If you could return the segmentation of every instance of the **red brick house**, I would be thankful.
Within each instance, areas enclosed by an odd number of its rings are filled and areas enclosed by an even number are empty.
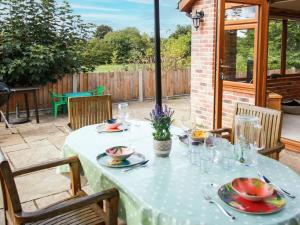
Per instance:
[[[202,10],[205,15],[197,30],[193,28],[192,36],[191,95],[191,111],[198,121],[210,128],[218,128],[231,125],[233,112],[236,102],[244,102],[260,106],[281,109],[281,99],[300,99],[300,68],[287,68],[286,63],[287,56],[288,24],[300,21],[300,0],[295,0],[180,0],[177,7],[191,17]],[[280,22],[282,35],[280,44],[282,50],[278,49],[278,57],[280,57],[280,67],[275,71],[268,70],[268,32],[269,22],[275,19]],[[298,137],[287,137],[298,151],[300,151],[300,125]],[[292,118],[289,124],[300,123],[300,114]],[[240,45],[245,45],[250,49],[246,54],[241,51]],[[269,76],[273,73],[282,75],[275,79],[276,76]],[[282,131],[291,129],[284,126]]]

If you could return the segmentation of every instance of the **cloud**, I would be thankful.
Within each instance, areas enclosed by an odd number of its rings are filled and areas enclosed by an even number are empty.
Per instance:
[[[79,4],[71,4],[71,6],[73,9],[86,10],[102,11],[122,11],[121,9],[111,8],[105,7],[91,6]]]

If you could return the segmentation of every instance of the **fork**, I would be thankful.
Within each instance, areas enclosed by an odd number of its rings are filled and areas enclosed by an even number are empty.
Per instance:
[[[204,196],[204,199],[210,203],[215,204],[221,211],[222,212],[228,217],[232,219],[233,220],[234,220],[237,218],[234,216],[225,209],[218,203],[212,199],[213,198],[206,194],[202,195]]]

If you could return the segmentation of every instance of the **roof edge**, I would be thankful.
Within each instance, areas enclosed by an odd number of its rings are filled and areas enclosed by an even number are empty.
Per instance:
[[[183,12],[188,12],[189,14],[192,10],[192,8],[193,4],[197,1],[195,0],[180,0],[178,3],[178,9]]]

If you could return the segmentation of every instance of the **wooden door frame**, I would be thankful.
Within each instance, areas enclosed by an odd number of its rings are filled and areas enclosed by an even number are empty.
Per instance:
[[[266,92],[267,70],[268,40],[268,28],[269,6],[267,0],[218,0],[217,9],[218,14],[217,19],[217,27],[216,34],[217,32],[216,44],[217,50],[216,48],[215,73],[215,77],[214,108],[214,128],[222,128],[222,112],[223,90],[223,82],[220,77],[221,67],[220,69],[222,57],[224,59],[224,48],[221,46],[224,46],[225,14],[225,2],[228,2],[242,4],[250,4],[258,6],[258,26],[257,55],[257,70],[255,88],[254,92],[255,96],[255,105],[264,107],[266,104]],[[248,93],[245,87],[244,93]],[[238,91],[243,92],[243,89]]]

